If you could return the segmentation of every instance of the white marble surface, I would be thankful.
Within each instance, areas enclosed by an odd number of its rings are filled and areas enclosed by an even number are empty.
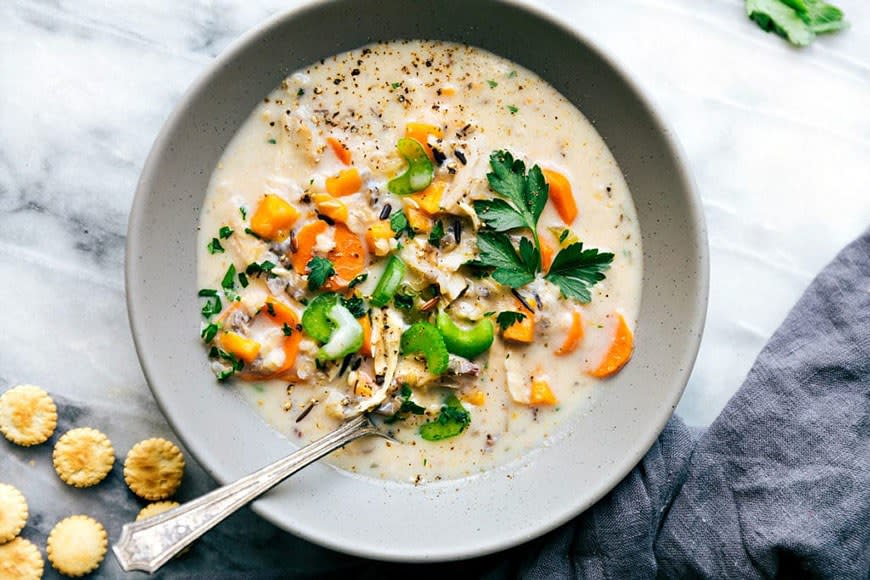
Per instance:
[[[125,226],[137,177],[157,130],[187,86],[229,42],[272,13],[297,2],[274,0],[194,1],[3,0],[0,4],[0,281],[0,313],[0,390],[21,382],[41,384],[53,393],[62,407],[61,429],[88,424],[106,431],[121,458],[135,441],[150,436],[173,436],[156,407],[139,369],[127,324],[122,273]],[[759,350],[817,271],[870,222],[870,5],[863,0],[837,0],[854,26],[801,52],[758,30],[743,14],[740,0],[559,0],[540,3],[602,45],[638,80],[674,127],[685,149],[707,211],[712,256],[710,310],[698,363],[678,411],[690,424],[709,424],[741,382]],[[247,512],[234,517],[167,570],[167,575],[312,574],[329,566],[350,567],[357,563],[291,537]],[[0,479],[17,485],[29,497],[33,516],[24,534],[42,547],[55,521],[72,513],[89,513],[105,522],[113,539],[140,506],[125,489],[118,464],[107,482],[92,490],[75,490],[62,485],[50,468],[50,445],[23,450],[0,440]],[[215,485],[192,460],[180,498],[191,498]],[[122,574],[110,555],[99,572],[108,578]]]

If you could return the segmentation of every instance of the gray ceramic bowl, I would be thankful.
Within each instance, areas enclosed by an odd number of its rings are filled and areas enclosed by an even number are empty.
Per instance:
[[[255,511],[278,526],[317,543],[348,553],[386,560],[429,561],[466,558],[500,550],[534,538],[577,515],[609,491],[643,456],[670,417],[687,381],[698,348],[706,310],[708,283],[707,242],[701,208],[675,139],[635,85],[587,39],[531,9],[493,1],[340,0],[322,3],[275,17],[244,36],[216,60],[186,94],[156,140],[141,177],[130,218],[126,270],[129,316],[141,364],[156,398],[173,427],[199,462],[221,483],[235,479],[291,451],[292,445],[269,427],[238,395],[214,382],[198,334],[200,318],[196,289],[196,235],[199,213],[211,171],[232,136],[257,102],[289,73],[313,61],[375,41],[408,38],[438,39],[472,44],[508,58],[540,74],[571,101],[593,122],[618,160],[633,194],[642,230],[645,265],[634,360],[614,379],[601,386],[597,404],[587,415],[572,418],[564,436],[503,469],[463,480],[414,486],[354,477],[322,463],[309,467],[253,505]]]

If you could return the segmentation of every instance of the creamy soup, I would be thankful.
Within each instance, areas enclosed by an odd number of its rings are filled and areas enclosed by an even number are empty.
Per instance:
[[[572,104],[534,73],[481,49],[441,42],[402,41],[375,44],[327,59],[292,74],[260,102],[232,140],[212,174],[202,211],[198,241],[200,298],[203,305],[202,338],[220,389],[234,386],[272,426],[300,445],[320,437],[348,418],[366,411],[400,443],[370,437],[353,443],[328,457],[338,467],[367,476],[418,483],[469,476],[502,465],[558,436],[560,425],[593,407],[596,392],[630,360],[641,289],[641,240],[630,192],[614,158],[594,128]]]

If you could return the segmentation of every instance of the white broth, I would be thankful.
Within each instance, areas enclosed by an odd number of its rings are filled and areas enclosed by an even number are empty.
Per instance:
[[[230,143],[212,175],[203,206],[198,237],[198,277],[204,309],[203,335],[214,370],[226,380],[213,388],[236,388],[273,427],[300,445],[323,436],[357,411],[368,410],[401,444],[370,436],[328,456],[333,465],[366,476],[417,483],[470,476],[510,462],[558,435],[560,424],[592,408],[596,394],[630,357],[641,292],[641,239],[632,198],[618,165],[596,130],[570,102],[534,73],[481,49],[443,42],[399,41],[375,44],[332,57],[291,74],[257,106]],[[483,207],[495,199],[502,219],[517,219],[524,211],[486,178],[498,166],[529,191],[539,191],[542,178],[549,184],[549,199],[537,221],[537,243],[529,228],[518,227],[499,233]],[[482,251],[484,240],[497,241],[556,261],[549,270],[519,256],[507,278],[496,270],[492,250]],[[405,269],[397,289],[382,281],[391,255],[401,260]],[[438,326],[439,311],[462,329],[481,324],[477,336]],[[413,195],[396,195],[397,181],[408,169]],[[578,257],[577,241],[600,252]],[[503,151],[524,162],[524,169],[511,166]],[[488,348],[486,327],[495,330]],[[382,308],[373,294],[389,300]]]

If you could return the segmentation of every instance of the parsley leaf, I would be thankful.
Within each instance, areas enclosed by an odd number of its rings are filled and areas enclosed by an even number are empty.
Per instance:
[[[417,404],[411,400],[412,392],[411,388],[407,384],[403,384],[399,393],[399,397],[401,401],[401,405],[398,411],[392,416],[387,418],[384,422],[387,424],[391,424],[406,418],[408,413],[416,415],[423,415],[425,412],[425,408]]]
[[[207,319],[210,319],[213,315],[221,313],[222,308],[222,302],[218,296],[214,296],[212,300],[206,301],[201,310],[201,314]]]
[[[336,272],[332,263],[326,258],[315,256],[307,263],[308,275],[308,289],[315,291],[322,287],[326,280]]]
[[[352,279],[348,285],[348,288],[351,289],[362,283],[366,281],[368,277],[368,273],[364,273],[358,275]]]
[[[284,336],[291,336],[293,333],[293,328],[285,322],[282,327],[282,331]]]
[[[437,248],[440,248],[441,240],[444,235],[444,228],[442,220],[437,220],[434,225],[429,235],[428,240],[431,245]]]
[[[525,166],[522,160],[514,159],[510,152],[503,150],[492,153],[489,160],[492,171],[486,175],[492,190],[510,201],[519,215],[523,220],[526,227],[535,233],[538,220],[548,200],[548,186],[540,169],[537,165],[533,166],[526,175]],[[505,209],[503,205],[498,205],[498,212],[504,213]],[[487,205],[485,209],[492,211],[493,205]]]
[[[198,296],[201,297],[214,297],[218,296],[218,294],[216,290],[212,289],[202,289],[198,291]]]
[[[492,230],[500,232],[525,227],[526,223],[522,215],[521,215],[503,199],[494,199],[490,200],[478,200],[473,202],[474,209],[481,221]]]
[[[238,274],[238,278],[239,282],[242,287],[242,288],[246,288],[249,284],[248,278],[246,274],[243,272],[239,272]]]
[[[401,292],[397,292],[394,296],[393,300],[396,307],[403,310],[411,310],[414,305],[414,296],[409,294],[405,294]]]
[[[526,314],[512,311],[506,311],[498,313],[496,320],[502,331],[517,323],[521,322],[526,318]]]
[[[234,279],[236,275],[236,269],[234,264],[230,264],[222,280],[221,285],[225,290],[230,290],[234,289],[235,285]]]
[[[202,329],[201,336],[204,342],[208,343],[212,341],[215,337],[220,328],[220,324],[211,323]]]
[[[409,238],[414,238],[415,234],[414,230],[411,227],[403,211],[399,211],[392,214],[389,219],[391,228],[395,233],[395,238],[399,239],[403,233],[407,234]]]
[[[490,88],[495,88],[498,86],[498,82],[497,82],[493,80],[488,80],[486,81]]]
[[[591,301],[590,287],[605,278],[604,272],[610,267],[614,257],[614,253],[602,252],[593,248],[584,250],[582,242],[578,242],[567,246],[556,255],[545,278],[549,281],[559,286],[563,296],[576,299],[583,303],[587,303]]]
[[[838,8],[821,0],[745,0],[746,15],[766,31],[775,33],[797,46],[807,46],[814,40],[816,35],[838,31],[846,27],[843,12]]]
[[[508,105],[507,108],[512,115],[517,113],[519,109],[516,106],[512,105]]]
[[[245,207],[241,206],[239,207],[239,211],[243,220],[246,220],[247,218],[247,211]]]
[[[230,237],[233,233],[233,231],[230,227],[226,226],[222,226],[219,230],[219,237],[222,239],[226,239]]]
[[[475,264],[495,268],[491,277],[500,283],[513,288],[517,288],[529,283],[534,280],[536,267],[539,261],[538,251],[534,248],[529,240],[522,238],[520,245],[520,253],[518,254],[507,235],[500,233],[481,231],[478,235],[477,243],[480,254]]]
[[[346,307],[351,313],[353,317],[358,319],[366,315],[368,311],[362,298],[356,296],[346,299],[342,298],[342,305]]]
[[[210,254],[224,253],[224,249],[217,238],[212,238],[212,239],[207,246],[207,249]]]
[[[252,262],[246,267],[245,274],[248,276],[258,276],[264,273],[268,274],[270,276],[275,276],[271,272],[276,266],[273,262],[266,260],[261,263]]]

